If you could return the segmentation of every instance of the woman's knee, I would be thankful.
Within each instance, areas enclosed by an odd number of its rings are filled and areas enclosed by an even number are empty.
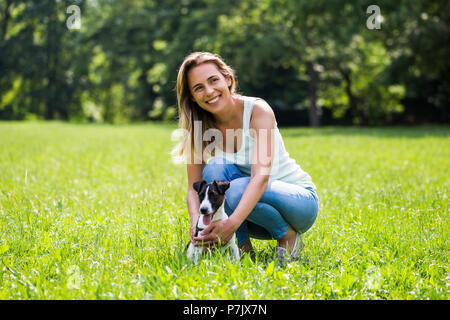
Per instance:
[[[230,162],[223,158],[218,157],[214,157],[207,163],[203,170],[203,179],[210,183],[214,180],[226,180],[230,181],[230,171],[237,170],[234,165],[234,164]]]
[[[214,180],[227,180],[225,179],[226,173],[226,160],[222,158],[214,157],[207,163],[203,170],[203,179],[207,181],[209,183],[213,181]]]
[[[226,201],[230,208],[235,209],[239,203],[243,193],[248,184],[250,180],[250,177],[242,177],[233,180],[230,182],[230,186],[228,190],[226,192]]]

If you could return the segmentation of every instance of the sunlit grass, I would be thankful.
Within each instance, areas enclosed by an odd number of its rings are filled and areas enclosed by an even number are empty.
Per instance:
[[[176,126],[153,124],[113,126],[54,123],[1,123],[0,128],[0,299],[449,299],[449,211],[450,131],[448,127],[370,129],[336,128],[282,130],[287,150],[314,179],[321,202],[318,220],[303,237],[306,247],[299,260],[283,268],[273,261],[275,241],[253,241],[259,254],[256,264],[246,258],[240,263],[234,263],[219,255],[204,259],[197,267],[188,261],[183,252],[188,240],[189,220],[185,202],[187,181],[185,167],[173,165],[169,158],[171,146],[170,133]]]

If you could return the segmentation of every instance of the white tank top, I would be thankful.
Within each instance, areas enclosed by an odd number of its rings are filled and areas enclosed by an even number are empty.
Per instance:
[[[300,166],[294,160],[290,158],[289,154],[286,150],[280,133],[275,122],[275,148],[272,162],[272,166],[270,175],[270,179],[280,180],[288,183],[297,185],[306,188],[316,189],[309,174],[302,170]],[[254,142],[254,138],[250,134],[250,120],[255,100],[260,99],[253,97],[242,97],[244,101],[243,126],[242,131],[243,137],[241,147],[236,153],[230,153],[222,151],[220,148],[216,148],[215,157],[221,157],[235,164],[239,170],[247,176],[251,176],[251,162]]]

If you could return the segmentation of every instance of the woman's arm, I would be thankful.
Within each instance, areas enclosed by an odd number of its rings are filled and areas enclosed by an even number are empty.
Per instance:
[[[202,180],[202,172],[205,165],[203,164],[187,164],[188,189],[187,194],[187,206],[190,218],[191,227],[190,228],[190,234],[191,240],[193,243],[193,238],[195,234],[196,226],[199,216],[199,206],[200,206],[197,192],[193,189],[193,183]]]
[[[234,233],[251,212],[267,188],[269,178],[272,164],[274,141],[275,116],[269,105],[265,101],[259,100],[255,104],[250,125],[251,130],[254,134],[255,141],[252,156],[251,179],[244,192],[238,205],[232,215],[225,222],[221,221],[213,223],[204,230],[201,234],[207,236],[194,238],[198,243],[202,240],[204,245],[208,245],[217,242],[218,238],[225,242],[229,241]]]
[[[237,225],[236,230],[251,212],[265,191],[267,187],[272,165],[274,138],[275,116],[270,106],[264,100],[258,100],[255,104],[250,125],[251,132],[253,133],[255,143],[254,144],[252,156],[251,177],[250,181],[243,194],[237,207],[230,218],[233,225]]]

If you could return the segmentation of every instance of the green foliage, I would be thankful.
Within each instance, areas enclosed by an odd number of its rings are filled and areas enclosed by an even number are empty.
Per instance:
[[[391,64],[391,60],[383,44],[378,41],[366,42],[360,35],[355,35],[349,45],[343,51],[343,56],[332,55],[333,63],[337,65],[337,73],[333,69],[323,72],[322,89],[319,96],[319,103],[326,107],[333,109],[333,113],[336,118],[342,118],[350,113],[354,124],[360,124],[379,125],[390,121],[393,114],[403,112],[401,101],[405,96],[405,86],[398,84],[388,84],[388,69]]]
[[[234,263],[218,253],[207,257],[196,266],[188,261],[183,251],[188,241],[189,219],[185,201],[187,181],[184,166],[176,166],[170,160],[172,125],[152,124],[114,126],[52,122],[0,123],[0,276],[0,299],[424,299],[449,299],[448,281],[449,269],[449,186],[450,155],[448,147],[450,131],[448,127],[368,129],[335,128],[317,129],[285,129],[281,132],[290,155],[312,176],[318,188],[320,210],[315,225],[302,236],[306,246],[299,259],[284,268],[274,261],[275,241],[254,241],[258,259],[254,264],[246,255],[240,263]]]
[[[330,110],[332,117],[327,123],[354,123],[375,125],[396,122],[405,115],[417,122],[423,113],[429,121],[449,121],[449,68],[448,59],[449,11],[444,1],[417,1],[413,3],[385,1],[379,1],[383,22],[380,30],[368,30],[366,25],[368,1],[247,0],[241,1],[197,0],[169,1],[84,0],[62,1],[0,0],[0,119],[16,119],[37,118],[116,123],[130,121],[175,119],[176,101],[174,89],[178,67],[186,55],[193,51],[210,51],[220,54],[237,70],[240,91],[247,95],[264,97],[278,111],[296,110],[305,117],[309,116],[310,124],[320,124],[322,114]],[[82,26],[80,30],[69,30],[66,26],[68,5],[80,6]]]

